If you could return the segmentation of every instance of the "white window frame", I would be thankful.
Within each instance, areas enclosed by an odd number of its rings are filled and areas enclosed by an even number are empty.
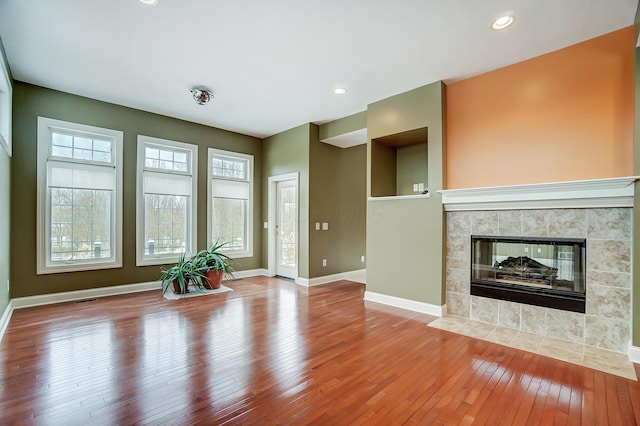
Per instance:
[[[247,211],[247,222],[246,226],[247,232],[247,251],[231,250],[224,252],[232,258],[244,258],[253,257],[254,228],[253,223],[254,187],[254,159],[253,155],[234,152],[212,148],[208,148],[207,203],[207,241],[208,247],[215,242],[212,234],[213,230],[212,228],[213,209],[212,202],[213,180],[221,178],[213,176],[213,160],[214,156],[224,156],[247,161],[248,166],[247,175],[247,180],[249,187],[249,195]]]
[[[10,157],[12,154],[12,93],[13,89],[8,65],[5,58],[0,53],[0,143]]]
[[[146,145],[153,145],[160,148],[165,147],[169,149],[175,148],[190,152],[189,172],[185,173],[165,171],[158,169],[150,169],[157,173],[191,175],[191,202],[188,228],[189,244],[185,249],[187,256],[195,254],[197,246],[197,189],[198,149],[197,145],[141,135],[138,135],[137,158],[137,185],[136,208],[136,266],[159,265],[177,262],[180,254],[173,254],[145,255],[145,213],[144,190],[145,150]]]
[[[118,268],[122,267],[122,213],[123,131],[109,129],[52,119],[38,116],[37,182],[37,274],[46,274]],[[86,134],[110,139],[112,143],[112,160],[110,166],[115,169],[115,190],[112,206],[112,218],[111,241],[113,245],[112,256],[108,258],[96,260],[79,260],[72,263],[64,261],[50,261],[51,223],[50,194],[47,181],[47,163],[51,156],[51,135],[54,130],[79,134]],[[83,163],[77,160],[54,157],[58,161],[65,161],[71,163]]]

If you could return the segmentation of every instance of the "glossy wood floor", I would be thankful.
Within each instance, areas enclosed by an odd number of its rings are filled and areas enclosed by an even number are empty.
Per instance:
[[[640,422],[640,383],[579,366],[425,326],[436,318],[362,301],[364,286],[345,281],[308,289],[278,279],[256,278],[227,283],[235,292],[173,301],[162,300],[158,291],[87,301],[16,310],[0,346],[0,424],[94,425],[105,424],[315,424],[322,425],[363,424],[596,424],[631,425]]]

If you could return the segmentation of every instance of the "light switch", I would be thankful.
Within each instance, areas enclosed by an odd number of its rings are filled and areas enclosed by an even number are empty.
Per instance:
[[[329,229],[328,224],[329,223],[324,222],[326,223],[322,223],[322,230],[326,230],[325,231]]]
[[[321,223],[317,222],[315,224],[315,230],[319,231],[320,229],[320,224]]]
[[[265,228],[263,229],[268,229],[268,222],[264,222],[263,227]]]

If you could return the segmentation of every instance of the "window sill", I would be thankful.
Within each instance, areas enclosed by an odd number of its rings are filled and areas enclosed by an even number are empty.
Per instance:
[[[155,266],[162,265],[173,264],[177,263],[179,259],[179,255],[175,255],[177,256],[172,256],[162,257],[137,259],[136,266]],[[191,256],[185,256],[188,260]]]
[[[38,266],[37,275],[53,274],[57,273],[76,272],[81,272],[97,270],[122,268],[122,263],[115,261],[110,261],[102,263],[81,263],[81,262],[70,264],[65,264],[50,266]]]
[[[223,252],[223,253],[233,259],[248,258],[254,257],[252,252],[225,252],[227,251]]]

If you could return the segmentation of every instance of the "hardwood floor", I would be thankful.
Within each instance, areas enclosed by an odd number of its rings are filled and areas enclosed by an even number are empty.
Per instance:
[[[256,278],[227,282],[233,292],[174,301],[162,300],[158,291],[16,310],[0,346],[0,424],[49,424],[72,425],[125,424],[503,424],[600,424],[631,425],[640,422],[640,383],[579,366],[425,326],[436,318],[363,301],[364,286],[346,281],[306,289],[278,279]]]

